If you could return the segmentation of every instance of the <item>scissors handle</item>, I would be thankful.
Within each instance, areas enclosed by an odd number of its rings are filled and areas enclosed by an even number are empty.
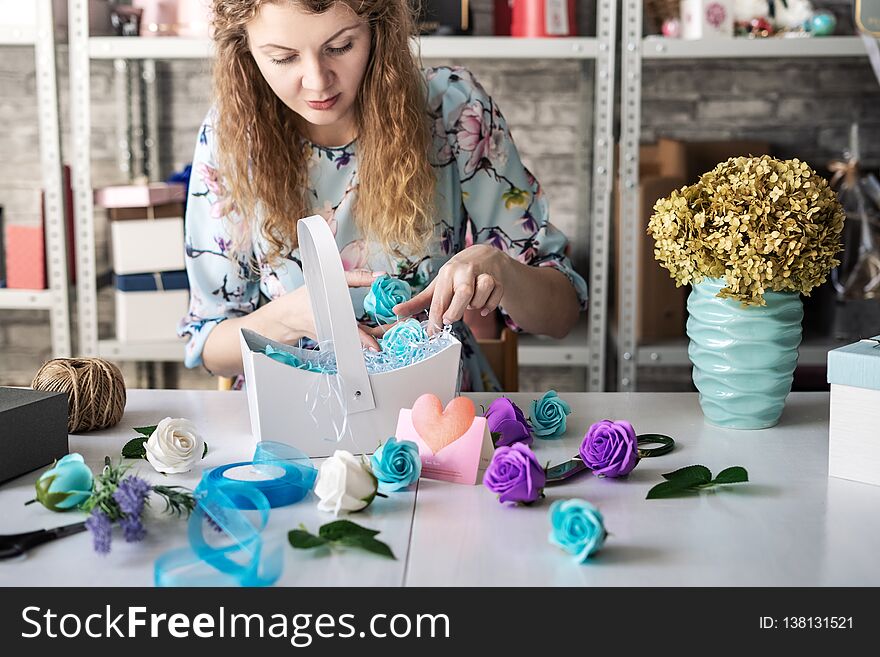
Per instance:
[[[16,557],[39,545],[61,538],[82,532],[86,530],[85,522],[81,522],[54,528],[38,530],[24,533],[8,535],[0,535],[0,559],[7,559]]]
[[[649,458],[663,455],[671,452],[674,448],[675,442],[673,438],[664,434],[639,434],[637,438],[639,458]],[[570,459],[547,469],[545,487],[559,484],[588,468],[578,454]],[[644,445],[660,445],[657,447],[640,447]]]
[[[578,455],[569,460],[549,468],[546,473],[546,478],[545,485],[552,485],[562,483],[563,481],[587,468],[586,464],[581,460]]]

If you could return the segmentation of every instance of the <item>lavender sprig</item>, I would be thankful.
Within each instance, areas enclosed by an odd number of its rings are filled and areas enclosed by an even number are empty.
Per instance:
[[[157,493],[165,503],[163,511],[176,516],[189,516],[195,506],[195,499],[191,491],[180,486],[155,486],[135,475],[125,476],[128,466],[112,464],[109,457],[105,457],[105,468],[94,480],[92,495],[82,507],[91,514],[85,525],[92,535],[94,548],[98,554],[110,553],[112,538],[112,527],[114,523],[120,525],[125,541],[130,543],[142,541],[146,534],[143,518],[143,514],[150,501],[150,493]]]

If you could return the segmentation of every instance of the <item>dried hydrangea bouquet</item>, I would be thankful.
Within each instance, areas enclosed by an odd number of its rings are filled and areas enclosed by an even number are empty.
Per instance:
[[[688,302],[689,354],[703,412],[708,422],[730,428],[757,429],[776,425],[791,387],[802,331],[803,306],[800,297],[822,283],[837,264],[844,213],[835,193],[807,164],[796,159],[783,161],[764,156],[732,158],[702,176],[698,182],[657,201],[647,230],[655,240],[655,257],[679,285],[692,284]]]

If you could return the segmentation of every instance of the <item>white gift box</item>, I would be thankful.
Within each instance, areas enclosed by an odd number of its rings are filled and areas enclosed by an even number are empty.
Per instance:
[[[681,0],[680,7],[681,26],[683,39],[733,38],[735,0]]]
[[[11,28],[28,28],[32,29],[36,26],[37,20],[37,3],[32,0],[29,2],[23,2],[20,0],[0,0],[0,27]]]
[[[185,268],[184,247],[184,224],[182,216],[172,218],[114,221],[110,222],[113,272],[121,275],[130,274],[181,270]]]
[[[433,393],[446,405],[458,393],[461,344],[454,339],[438,352],[414,364],[388,372],[368,375],[358,334],[355,314],[335,240],[325,220],[318,215],[298,221],[298,236],[305,282],[310,292],[318,342],[332,341],[339,374],[327,374],[299,369],[272,359],[264,353],[266,345],[291,353],[303,360],[315,360],[316,352],[277,343],[246,329],[241,329],[240,338],[252,430],[255,440],[270,440],[291,444],[312,457],[330,456],[337,448],[359,453],[369,453],[395,433],[400,408],[410,408],[421,394]]]
[[[880,336],[865,340],[830,351],[828,355],[828,381],[831,385],[831,401],[829,443],[829,475],[842,478],[876,485],[880,485]]]
[[[138,342],[177,339],[177,325],[188,311],[189,295],[187,276],[185,271],[150,274],[141,274],[117,277],[115,296],[116,333],[118,341],[129,342]]]

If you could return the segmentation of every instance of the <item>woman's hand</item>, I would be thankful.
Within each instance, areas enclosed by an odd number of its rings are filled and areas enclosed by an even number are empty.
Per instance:
[[[317,339],[315,320],[308,290],[304,284],[298,288],[281,296],[267,304],[258,311],[264,314],[264,321],[271,323],[266,335],[275,335],[280,342],[293,343],[303,337]],[[345,271],[348,287],[369,287],[377,276],[382,276],[382,272],[373,272],[366,270]],[[379,345],[375,337],[359,325],[360,340],[363,345],[378,351]]]
[[[490,246],[481,244],[472,246],[458,253],[442,266],[434,280],[421,292],[408,301],[397,305],[393,310],[400,317],[411,316],[424,309],[429,307],[428,332],[432,335],[445,324],[450,324],[463,318],[466,310],[478,311],[485,317],[499,306],[504,293],[504,282],[508,266],[512,259],[500,250]]]

